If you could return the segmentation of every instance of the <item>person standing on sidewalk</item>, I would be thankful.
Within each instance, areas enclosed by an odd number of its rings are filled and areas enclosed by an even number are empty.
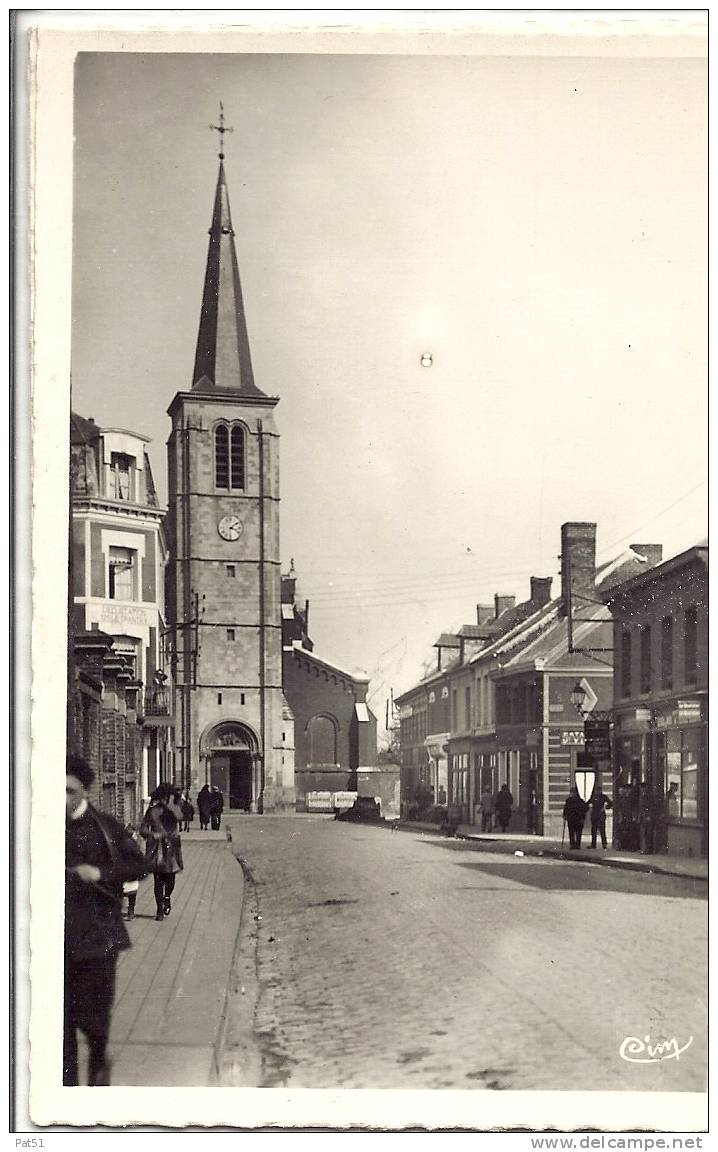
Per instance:
[[[197,795],[197,805],[199,814],[200,826],[200,830],[206,830],[210,821],[211,813],[211,794],[209,786],[205,783]]]
[[[583,830],[588,805],[580,798],[577,789],[572,787],[563,807],[563,817],[568,826],[570,846],[571,849],[580,849]]]
[[[510,822],[511,815],[513,804],[513,796],[509,789],[508,784],[504,783],[497,795],[494,801],[494,808],[498,822],[502,832],[506,832]]]
[[[591,848],[596,848],[598,834],[600,833],[603,850],[607,848],[606,825],[606,814],[612,807],[612,803],[609,797],[599,789],[596,789],[591,797],[590,806],[591,834]]]
[[[492,829],[494,806],[494,800],[492,791],[489,785],[485,785],[480,797],[481,827],[482,832],[490,832]]]
[[[171,798],[171,787],[167,784],[160,784],[152,795],[151,802],[139,830],[140,834],[146,841],[146,858],[148,870],[154,871],[154,888],[157,911],[155,919],[160,922],[171,913],[171,898],[175,885],[176,874],[183,869],[180,829],[180,820]]]
[[[63,1080],[64,1086],[79,1086],[77,1030],[84,1032],[89,1046],[88,1086],[106,1086],[110,1084],[110,1065],[106,1054],[115,988],[116,965],[119,952],[132,946],[121,914],[122,882],[137,880],[149,870],[139,847],[118,821],[89,804],[88,793],[94,780],[94,771],[83,757],[70,755],[66,767],[65,918]]]
[[[180,805],[182,810],[183,819],[182,826],[182,831],[190,831],[190,825],[194,818],[194,807],[190,799],[189,791],[186,791],[182,796]]]
[[[224,805],[223,798],[223,794],[217,786],[213,786],[211,790],[210,797],[211,805],[210,809],[211,819],[211,826],[212,830],[220,830],[221,820]]]

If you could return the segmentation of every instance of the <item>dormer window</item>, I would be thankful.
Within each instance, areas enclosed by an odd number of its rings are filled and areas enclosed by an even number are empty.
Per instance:
[[[111,486],[110,497],[118,500],[129,501],[133,500],[133,487],[132,483],[134,467],[134,459],[126,454],[112,452],[111,457],[111,477],[110,482]]]

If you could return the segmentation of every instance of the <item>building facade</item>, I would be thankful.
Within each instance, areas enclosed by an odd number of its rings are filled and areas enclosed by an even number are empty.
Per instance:
[[[471,626],[475,651],[467,657],[459,629],[452,663],[397,699],[401,716],[402,794],[404,814],[416,813],[415,797],[430,769],[420,736],[422,715],[439,680],[446,707],[442,739],[447,755],[446,819],[453,823],[480,823],[478,804],[485,789],[493,795],[506,783],[514,799],[510,830],[549,836],[562,835],[563,805],[585,751],[584,720],[570,701],[576,682],[583,684],[588,709],[605,712],[611,708],[613,688],[611,622],[600,593],[629,576],[646,571],[661,557],[658,546],[634,545],[609,563],[596,567],[596,524],[569,522],[561,528],[561,594],[551,599],[551,577],[532,577],[530,598],[516,606],[513,597],[495,596],[494,611],[478,605],[476,625]],[[611,766],[609,758],[598,766],[602,789],[611,794]]]
[[[707,856],[708,824],[708,546],[701,544],[607,591],[603,598],[613,616],[614,676],[614,771],[617,782],[616,831],[622,847],[637,848],[641,842],[641,825],[648,816],[653,818],[652,849],[687,856]]]
[[[71,478],[73,618],[71,622],[78,675],[76,682],[83,699],[87,699],[83,686],[88,678],[99,684],[102,721],[103,770],[107,775],[107,810],[135,813],[160,779],[172,779],[174,771],[171,696],[167,689],[165,634],[164,582],[167,553],[163,523],[164,513],[157,500],[147,449],[148,439],[142,435],[118,428],[104,428],[73,413],[71,417]],[[76,731],[85,733],[85,720]],[[88,744],[83,735],[79,745]]]
[[[377,721],[367,704],[368,680],[354,676],[318,656],[308,634],[309,602],[300,607],[296,602],[296,578],[292,570],[289,575],[282,577],[283,681],[285,696],[294,720],[294,751],[296,802],[298,811],[306,810],[309,797],[359,791],[359,777],[375,771],[377,759]]]

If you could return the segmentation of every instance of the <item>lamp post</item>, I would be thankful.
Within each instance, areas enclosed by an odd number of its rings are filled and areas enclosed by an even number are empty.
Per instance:
[[[610,733],[611,711],[597,710],[594,705],[596,698],[594,692],[588,693],[583,681],[577,681],[570,695],[571,702],[584,722],[585,750],[583,756],[579,755],[579,763],[575,770],[575,783],[581,799],[588,803],[592,795],[596,784],[597,773],[595,766],[596,762],[605,759],[610,760]]]

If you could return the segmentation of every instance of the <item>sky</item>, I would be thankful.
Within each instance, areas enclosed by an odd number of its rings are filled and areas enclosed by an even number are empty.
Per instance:
[[[383,722],[386,697],[415,683],[439,633],[475,620],[475,606],[500,593],[527,599],[530,575],[552,576],[558,594],[560,526],[566,520],[596,520],[600,561],[635,541],[660,542],[669,557],[707,535],[706,226],[706,62],[700,59],[640,58],[117,53],[80,53],[75,72],[72,383],[72,409],[103,424],[146,433],[159,499],[166,501],[167,406],[191,381],[217,164],[219,100],[234,131],[226,137],[225,161],[256,384],[281,399],[275,414],[281,436],[281,551],[284,571],[293,559],[318,655],[371,678],[370,705]]]

